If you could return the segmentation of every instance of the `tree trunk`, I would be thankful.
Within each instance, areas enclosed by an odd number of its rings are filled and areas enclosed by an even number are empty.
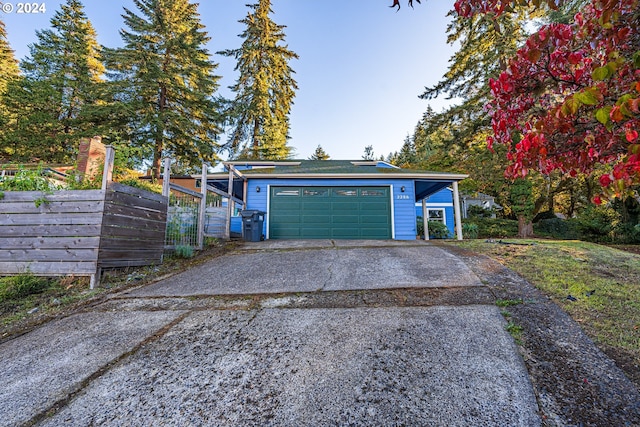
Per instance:
[[[523,238],[525,238],[533,236],[533,225],[532,221],[527,219],[522,215],[521,214],[518,218],[518,237]]]

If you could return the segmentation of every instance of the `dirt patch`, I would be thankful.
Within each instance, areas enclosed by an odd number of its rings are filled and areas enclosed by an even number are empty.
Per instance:
[[[633,253],[640,255],[640,245],[607,245],[607,246],[620,250]]]
[[[14,302],[6,302],[0,306],[0,344],[16,336],[21,335],[49,321],[65,317],[77,312],[85,310],[105,302],[114,294],[152,283],[171,276],[231,251],[238,245],[234,242],[227,242],[209,246],[192,258],[182,259],[171,257],[166,257],[166,261],[163,265],[135,268],[125,268],[105,270],[99,288],[93,291],[89,290],[89,281],[87,277],[66,277],[60,279],[61,285],[49,291],[39,294],[31,295],[25,300]]]
[[[441,246],[446,250],[460,257],[494,293],[497,299],[510,300],[522,300],[523,303],[507,307],[511,320],[522,328],[522,344],[520,348],[536,394],[545,426],[583,425],[587,426],[640,425],[640,396],[637,386],[631,380],[637,380],[637,374],[632,374],[633,364],[617,365],[600,350],[573,320],[552,301],[521,277],[490,258],[455,246]]]

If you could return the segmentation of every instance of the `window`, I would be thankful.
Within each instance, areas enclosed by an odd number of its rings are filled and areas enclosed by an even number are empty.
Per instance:
[[[327,197],[330,191],[326,188],[305,188],[303,191],[303,196]]]
[[[428,209],[427,212],[428,221],[436,221],[445,222],[445,216],[444,209]]]
[[[357,196],[357,189],[336,189],[334,190],[333,191],[334,195],[339,196],[346,196],[348,197],[353,196]]]
[[[365,196],[365,197],[369,196],[376,197],[381,197],[386,196],[386,191],[382,189],[361,189],[361,196]]]
[[[298,189],[280,189],[276,191],[274,195],[277,196],[299,196],[300,194],[300,190]]]

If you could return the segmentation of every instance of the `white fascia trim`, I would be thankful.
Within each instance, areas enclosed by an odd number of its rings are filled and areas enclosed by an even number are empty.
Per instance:
[[[470,177],[466,174],[444,174],[436,173],[414,174],[391,173],[359,174],[355,173],[341,174],[311,174],[270,173],[266,174],[258,173],[247,174],[245,170],[245,177],[249,179],[404,179],[408,180],[413,179],[425,179],[445,181],[459,181]],[[209,178],[223,178],[228,177],[228,174],[213,174],[206,177]]]
[[[426,203],[426,206],[429,207],[433,208],[436,207],[453,207],[453,203],[449,203],[443,202],[445,203],[438,203],[435,202],[431,203]],[[415,204],[416,207],[420,207],[422,206],[421,202]]]

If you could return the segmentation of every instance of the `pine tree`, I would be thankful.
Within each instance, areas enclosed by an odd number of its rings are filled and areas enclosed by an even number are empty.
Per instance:
[[[119,96],[130,112],[131,141],[134,145],[144,149],[152,159],[152,169],[155,179],[159,178],[161,159],[170,154],[183,165],[195,167],[203,162],[211,162],[217,159],[220,116],[214,94],[218,87],[219,77],[213,74],[217,67],[205,46],[210,39],[201,22],[196,5],[186,0],[133,0],[140,12],[140,16],[125,8],[124,18],[127,29],[120,30],[125,47],[107,50],[106,55],[110,74],[119,88]]]
[[[4,23],[0,20],[0,141],[4,140],[4,135],[13,118],[4,104],[4,98],[7,86],[9,82],[14,81],[19,78],[19,72],[18,63],[14,56],[14,52],[11,48],[8,41]],[[8,150],[0,145],[0,160],[5,156],[10,156],[12,152],[5,152]]]
[[[100,47],[97,42],[95,30],[84,12],[83,6],[79,0],[67,0],[50,20],[51,28],[36,32],[38,41],[30,47],[30,56],[20,63],[24,76],[10,83],[3,100],[13,119],[2,142],[2,151],[10,153],[15,159],[69,162],[74,158],[79,138],[83,136],[92,136],[96,133],[92,121],[83,116],[86,107],[98,103],[98,86],[102,80],[104,68],[100,60]]]
[[[292,76],[294,72],[289,65],[290,59],[297,59],[298,55],[291,51],[284,42],[285,38],[284,30],[285,26],[275,24],[270,17],[271,12],[271,0],[260,0],[257,4],[249,5],[250,10],[246,18],[240,21],[246,25],[245,31],[240,35],[244,40],[241,48],[219,52],[225,56],[234,57],[237,61],[236,69],[240,74],[235,84],[231,88],[236,94],[235,99],[230,102],[227,111],[231,132],[227,148],[232,155],[239,153],[250,159],[282,159],[290,156],[291,148],[286,144],[289,137],[289,116],[297,84]]]
[[[309,157],[309,160],[328,160],[331,158],[330,157],[324,150],[321,146],[319,144],[313,154]]]
[[[18,77],[19,73],[18,63],[14,56],[14,52],[11,48],[8,41],[4,22],[0,20],[0,93],[3,93],[8,82]]]
[[[369,145],[364,148],[364,153],[362,157],[363,160],[368,161],[375,160],[375,156],[372,145]]]

